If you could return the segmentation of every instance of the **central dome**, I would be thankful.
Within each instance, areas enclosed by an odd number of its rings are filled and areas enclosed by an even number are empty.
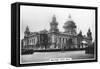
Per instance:
[[[69,16],[69,20],[65,22],[64,26],[62,27],[66,28],[70,28],[68,27],[75,28],[76,28],[75,22],[72,20],[70,14]]]
[[[72,21],[69,21],[65,22],[65,23],[63,27],[66,28],[70,27],[75,28],[76,28],[76,26],[74,22]]]

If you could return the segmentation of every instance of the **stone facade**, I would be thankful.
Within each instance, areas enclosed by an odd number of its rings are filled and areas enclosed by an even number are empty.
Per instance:
[[[23,33],[25,34],[23,40],[22,38],[21,46],[22,44],[22,49],[29,49],[38,50],[53,49],[67,49],[80,48],[84,48],[80,46],[82,46],[82,41],[86,41],[86,44],[91,44],[92,40],[92,38],[91,34],[92,34],[90,30],[91,29],[89,29],[86,37],[82,35],[82,34],[81,30],[80,33],[77,33],[76,30],[77,27],[75,23],[71,18],[71,15],[69,15],[69,20],[65,22],[63,28],[64,28],[64,32],[59,31],[58,27],[58,23],[56,19],[56,16],[54,15],[50,24],[50,29],[49,31],[45,30],[43,30],[39,32],[30,32],[30,31],[27,25],[25,32]]]

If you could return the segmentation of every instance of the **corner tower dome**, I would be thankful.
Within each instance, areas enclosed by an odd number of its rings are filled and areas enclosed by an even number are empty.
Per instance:
[[[23,37],[25,37],[29,36],[30,32],[29,27],[27,25],[25,32],[24,31],[25,36]]]

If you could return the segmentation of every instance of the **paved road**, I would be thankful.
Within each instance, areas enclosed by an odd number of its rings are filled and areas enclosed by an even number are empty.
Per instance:
[[[46,61],[50,61],[50,59],[54,58],[52,59],[59,58],[66,58],[71,60],[82,59],[92,59],[94,55],[92,54],[85,54],[85,51],[68,51],[64,52],[37,52],[33,54],[29,55],[22,55],[21,58],[21,63],[29,63],[27,62],[32,63],[30,62],[35,63]]]

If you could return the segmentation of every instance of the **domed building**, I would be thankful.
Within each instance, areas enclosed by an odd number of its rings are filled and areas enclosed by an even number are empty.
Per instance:
[[[77,40],[76,33],[77,35],[76,31],[76,27],[75,22],[71,19],[71,15],[69,15],[68,19],[69,20],[65,22],[63,27],[65,31],[64,32],[60,32],[57,26],[58,26],[58,22],[56,22],[56,18],[54,15],[52,21],[50,24],[50,32],[48,36],[50,37],[50,41],[49,41],[51,44],[51,46],[49,47],[53,48],[64,49],[73,48],[77,48]]]
[[[24,33],[24,39],[22,39],[22,49],[26,49],[41,50],[48,50],[55,49],[59,49],[63,50],[70,49],[80,48],[80,44],[83,39],[87,41],[89,44],[92,40],[91,31],[89,30],[87,34],[87,37],[86,38],[82,36],[82,32],[81,31],[78,35],[76,31],[77,27],[76,24],[72,19],[71,15],[70,14],[67,21],[65,21],[63,28],[64,28],[64,32],[59,31],[58,25],[59,23],[58,24],[55,14],[52,18],[51,22],[50,23],[50,28],[48,32],[46,29],[42,30],[39,32],[31,32],[28,27],[27,25],[25,32]]]

